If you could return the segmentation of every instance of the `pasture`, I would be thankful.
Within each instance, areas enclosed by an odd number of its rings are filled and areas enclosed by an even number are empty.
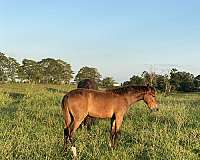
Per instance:
[[[90,130],[85,129],[87,128],[78,129],[75,136],[78,155],[78,159],[93,159],[108,160],[112,159],[116,160],[123,159],[142,159],[146,160],[155,159],[174,159],[176,160],[189,159],[193,160],[200,159],[200,93],[176,93],[164,98],[160,93],[157,97],[160,107],[160,112],[150,113],[145,103],[141,102],[135,104],[128,112],[124,119],[121,129],[121,133],[116,148],[113,150],[108,147],[109,140],[110,120],[97,120]],[[0,159],[62,159],[72,159],[72,154],[70,147],[65,154],[63,151],[63,131],[64,123],[60,105],[63,97],[66,92],[73,88],[65,85],[40,85],[18,84],[0,84]]]

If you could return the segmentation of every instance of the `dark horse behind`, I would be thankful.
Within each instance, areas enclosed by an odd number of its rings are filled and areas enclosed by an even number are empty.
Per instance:
[[[148,86],[127,86],[108,90],[104,91],[100,91],[87,89],[76,89],[71,91],[64,96],[62,102],[62,109],[65,123],[64,134],[64,145],[66,149],[67,139],[73,144],[73,136],[76,130],[85,118],[85,117],[89,116],[97,118],[111,118],[111,130],[110,132],[111,146],[114,146],[117,136],[119,130],[123,120],[124,115],[128,110],[131,105],[138,101],[142,100],[146,103],[150,110],[158,110],[157,104],[155,96],[155,88]]]
[[[98,89],[97,85],[95,81],[91,79],[84,79],[82,80],[78,83],[77,88],[93,89],[96,90]]]
[[[98,90],[98,87],[96,82],[92,79],[84,79],[80,81],[79,82],[77,86],[77,88],[82,88],[89,89]],[[93,118],[88,116],[84,119],[83,124],[83,125],[87,127],[87,129],[90,129],[91,125],[93,125],[95,121],[95,118]]]

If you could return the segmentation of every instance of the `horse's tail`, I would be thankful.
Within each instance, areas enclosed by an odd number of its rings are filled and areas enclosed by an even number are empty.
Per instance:
[[[66,142],[70,134],[70,125],[72,120],[71,115],[69,109],[68,101],[69,97],[67,93],[63,98],[61,107],[62,107],[63,114],[65,123],[64,134],[64,138],[65,142]]]

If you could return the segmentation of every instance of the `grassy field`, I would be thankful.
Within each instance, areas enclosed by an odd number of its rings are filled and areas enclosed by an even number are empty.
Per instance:
[[[136,105],[130,109],[123,122],[119,139],[118,144],[115,150],[111,150],[108,146],[109,138],[110,120],[97,120],[96,124],[88,131],[86,128],[78,129],[76,133],[76,144],[78,155],[78,159],[99,159],[103,160],[110,159],[122,160],[127,159],[142,159],[146,160],[155,159],[171,159],[178,160],[189,159],[191,160],[200,159],[200,94],[188,94],[180,93],[164,97],[159,94],[158,99],[160,106],[160,112],[150,113],[148,109],[143,102],[136,103]],[[71,159],[72,155],[70,147],[66,154],[63,151],[63,130],[64,124],[60,106],[63,95],[72,88],[68,86],[44,85],[12,84],[14,85],[0,85],[0,159],[56,159]]]

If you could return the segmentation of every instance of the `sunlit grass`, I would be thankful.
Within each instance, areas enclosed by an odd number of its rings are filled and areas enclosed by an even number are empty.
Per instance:
[[[78,159],[132,159],[179,159],[200,159],[200,96],[198,93],[194,94],[185,94],[181,93],[172,95],[165,97],[159,94],[158,99],[160,106],[160,111],[155,113],[150,113],[148,109],[143,102],[138,102],[135,106],[131,108],[124,119],[117,147],[112,151],[108,146],[109,138],[110,120],[97,120],[95,125],[89,131],[86,128],[78,129],[75,136],[78,155]],[[71,159],[72,157],[70,146],[66,153],[63,152],[63,119],[60,106],[63,95],[72,87],[64,85],[44,85],[14,84],[12,85],[2,85],[0,89],[0,159]]]

